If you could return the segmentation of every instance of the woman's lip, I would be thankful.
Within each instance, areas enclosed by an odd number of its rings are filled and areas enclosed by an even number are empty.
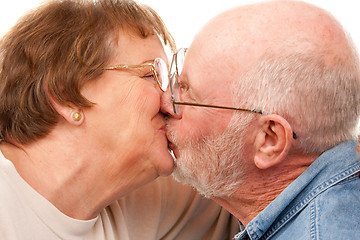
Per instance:
[[[159,129],[161,131],[165,133],[166,133],[166,124],[162,125]]]

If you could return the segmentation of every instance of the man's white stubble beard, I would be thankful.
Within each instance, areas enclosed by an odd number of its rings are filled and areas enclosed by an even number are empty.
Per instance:
[[[243,175],[246,170],[243,163],[243,155],[244,147],[243,140],[246,133],[246,129],[252,118],[246,119],[243,118],[240,120],[233,119],[230,123],[228,128],[222,134],[215,136],[210,136],[200,139],[191,140],[190,138],[185,139],[179,146],[179,140],[176,133],[170,129],[170,136],[172,141],[178,148],[180,156],[175,162],[175,169],[173,173],[174,178],[178,181],[191,185],[207,198],[222,197],[229,197],[236,191],[243,182]]]

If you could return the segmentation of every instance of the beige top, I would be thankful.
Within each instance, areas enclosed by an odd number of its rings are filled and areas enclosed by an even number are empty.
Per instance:
[[[1,205],[0,216],[0,238],[5,240],[28,239],[46,240],[59,239],[73,240],[80,239],[94,239],[98,240],[105,239],[128,240],[138,239],[155,240],[161,239],[192,240],[204,239],[209,240],[230,239],[239,231],[235,219],[226,211],[210,200],[204,199],[189,187],[176,182],[171,177],[161,178],[131,193],[104,209],[97,218],[86,221],[73,219],[65,215],[27,184],[20,176],[12,163],[3,156],[0,151],[0,201]]]

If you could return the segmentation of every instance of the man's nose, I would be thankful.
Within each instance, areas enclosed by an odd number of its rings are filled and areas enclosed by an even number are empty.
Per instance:
[[[166,89],[168,90],[162,94],[161,99],[161,112],[169,116],[174,118],[181,119],[181,114],[175,114],[174,111],[173,105],[171,101],[171,96],[170,89]]]

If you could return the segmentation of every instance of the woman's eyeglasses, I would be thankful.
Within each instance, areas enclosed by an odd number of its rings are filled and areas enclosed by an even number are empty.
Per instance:
[[[148,63],[133,65],[120,64],[115,66],[105,68],[105,70],[124,70],[132,68],[139,68],[149,66],[151,66],[151,70],[154,76],[156,82],[160,89],[164,92],[167,90],[169,83],[169,77],[168,68],[165,62],[165,61],[160,58],[155,58],[152,62]]]

